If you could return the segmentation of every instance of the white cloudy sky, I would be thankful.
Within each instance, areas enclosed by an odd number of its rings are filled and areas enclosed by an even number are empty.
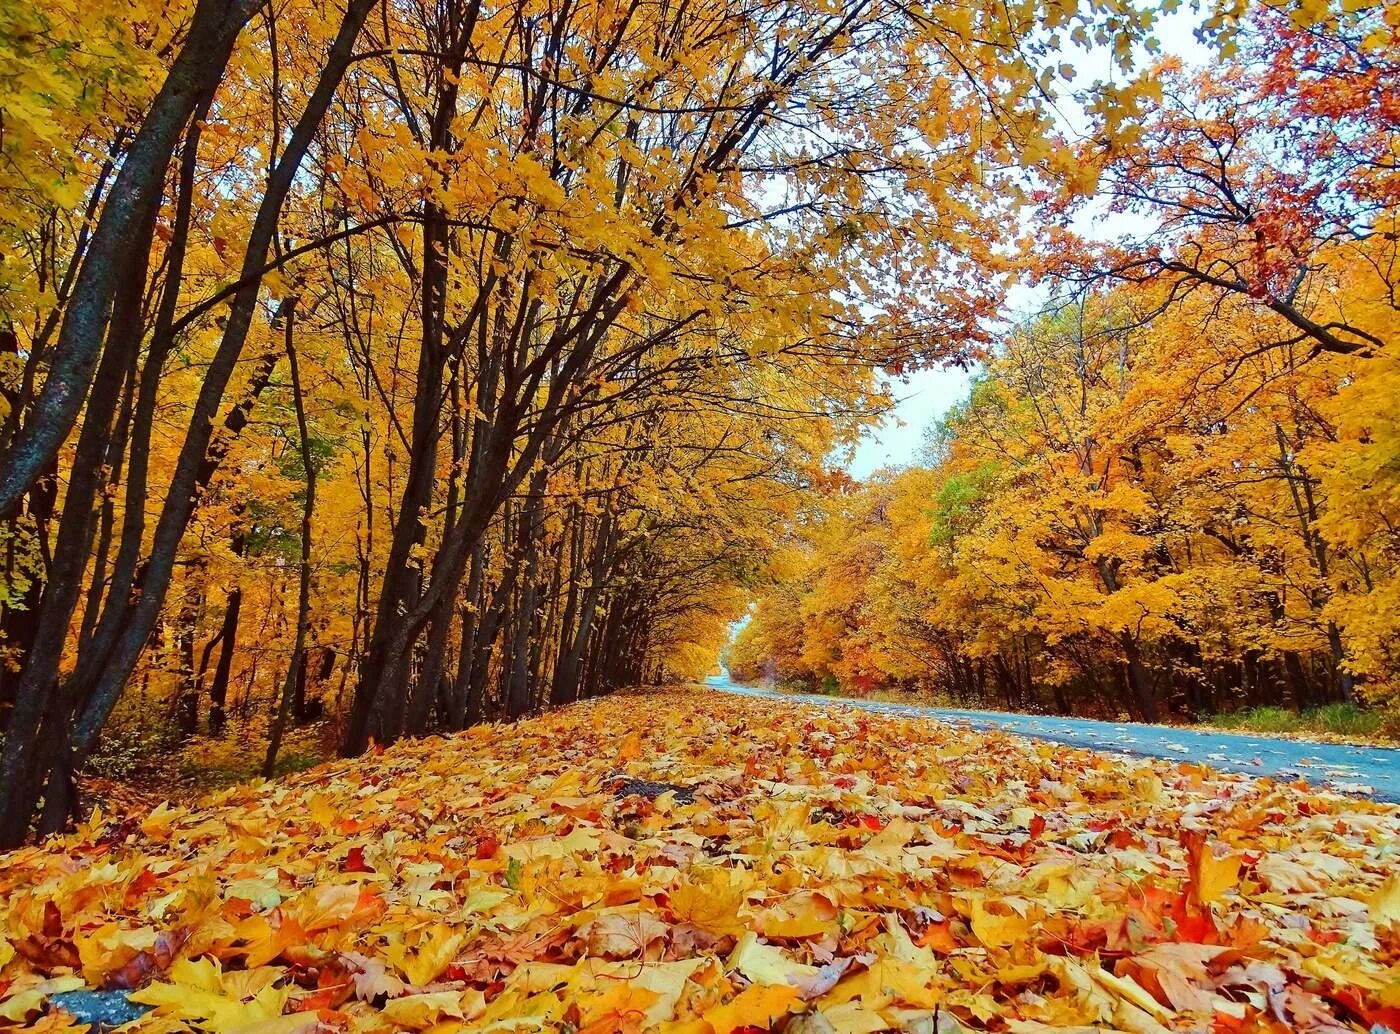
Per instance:
[[[894,393],[900,403],[881,425],[868,431],[846,468],[853,478],[862,479],[881,467],[898,467],[918,462],[927,433],[948,410],[966,398],[975,372],[946,367],[917,373],[894,385]],[[1210,52],[1191,35],[1199,16],[1185,7],[1159,21],[1157,34],[1164,53],[1175,55],[1192,64],[1205,64]],[[1107,49],[1097,49],[1088,53],[1066,50],[1062,59],[1076,68],[1075,86],[1115,76]],[[1031,314],[1043,297],[1024,290],[1013,292],[1013,315]],[[1100,229],[1108,238],[1129,231],[1131,219],[1110,215],[1100,219]],[[1071,103],[1065,105],[1066,127],[1072,129],[1080,114]]]

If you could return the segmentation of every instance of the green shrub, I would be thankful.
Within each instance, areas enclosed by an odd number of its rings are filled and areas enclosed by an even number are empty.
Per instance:
[[[1365,710],[1351,703],[1334,703],[1306,712],[1305,717],[1327,731],[1342,735],[1371,736],[1380,732],[1384,723],[1384,714],[1377,710]]]
[[[102,732],[95,749],[87,764],[87,769],[97,775],[127,781],[140,777],[151,777],[163,774],[171,756],[179,750],[181,738],[166,702],[161,701],[154,704],[133,694],[122,698]]]
[[[1387,733],[1386,716],[1382,711],[1364,709],[1352,703],[1335,703],[1298,712],[1285,707],[1265,706],[1207,717],[1205,723],[1219,728],[1264,734],[1283,733],[1324,733],[1356,737],[1371,737]]]

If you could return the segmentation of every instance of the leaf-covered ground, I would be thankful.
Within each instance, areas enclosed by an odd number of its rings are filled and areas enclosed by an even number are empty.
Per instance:
[[[76,835],[0,858],[0,1022],[67,1026],[97,1003],[134,1015],[139,1030],[281,1031],[389,1029],[728,1032],[771,1027],[792,1032],[1121,1030],[1129,1033],[1400,1030],[1400,810],[1193,766],[1113,757],[918,721],[697,693],[667,693],[591,702],[521,724],[397,746],[371,758],[327,765],[276,784],[230,789],[193,810],[162,808],[142,817],[98,816]]]

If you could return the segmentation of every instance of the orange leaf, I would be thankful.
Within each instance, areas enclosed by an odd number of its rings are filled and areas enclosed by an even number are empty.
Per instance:
[[[716,1034],[728,1034],[741,1027],[754,1026],[766,1029],[773,1021],[789,1012],[792,1007],[799,1003],[799,993],[794,987],[779,985],[755,985],[748,988],[730,1002],[713,1007],[704,1013],[704,1019],[710,1023]]]
[[[1238,886],[1242,857],[1239,853],[1216,854],[1202,833],[1188,832],[1181,839],[1187,851],[1191,895],[1193,902],[1199,905],[1207,905],[1220,900],[1227,891]]]

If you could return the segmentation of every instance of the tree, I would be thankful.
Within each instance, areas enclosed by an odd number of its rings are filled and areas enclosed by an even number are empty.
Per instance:
[[[217,413],[248,339],[280,214],[307,150],[338,89],[371,1],[352,0],[342,20],[331,23],[325,60],[310,75],[307,99],[281,149],[280,120],[273,116],[270,167],[247,232],[239,274],[217,347],[203,376],[146,559],[141,561],[151,422],[163,368],[173,345],[203,120],[187,119],[195,104],[208,105],[226,53],[251,6],[198,4],[189,37],[112,189],[117,203],[104,209],[65,312],[46,386],[36,402],[33,432],[19,431],[10,450],[4,500],[16,499],[32,483],[44,457],[53,453],[76,413],[94,360],[92,400],[84,412],[53,550],[55,556],[16,690],[0,770],[9,789],[0,816],[0,843],[22,841],[41,794],[46,802],[45,828],[58,828],[72,809],[71,771],[88,754],[159,619],[179,544],[201,492],[207,488],[271,372],[266,362],[250,381],[249,396],[224,417],[225,440],[213,438]],[[128,501],[104,607],[71,672],[60,677],[63,650],[94,538],[93,506],[113,465],[106,456],[114,442],[123,447],[129,434],[131,455],[124,477]],[[138,375],[137,366],[146,329],[142,304],[169,149],[189,121],[161,301]],[[112,428],[119,398],[130,392],[129,427]],[[119,273],[124,292],[111,299]]]

